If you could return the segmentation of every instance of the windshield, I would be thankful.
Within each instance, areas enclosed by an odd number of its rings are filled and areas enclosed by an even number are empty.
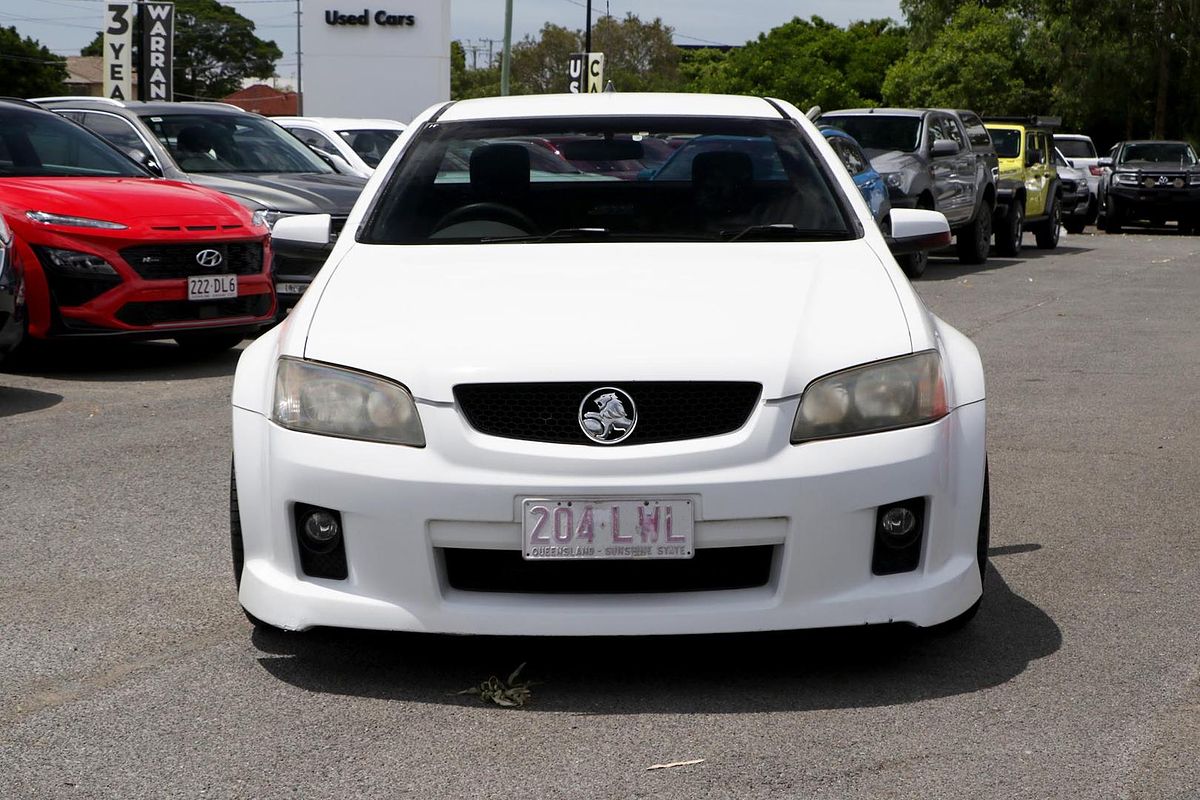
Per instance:
[[[184,114],[143,115],[142,121],[168,150],[182,171],[201,173],[333,173],[332,169],[299,140],[272,122],[251,114],[210,114],[193,112]]]
[[[1055,137],[1055,144],[1065,157],[1070,158],[1095,158],[1096,154],[1095,150],[1091,143],[1086,140],[1066,139],[1059,137]]]
[[[1020,130],[989,129],[994,145],[997,156],[1001,158],[1017,158],[1020,154],[1021,134]]]
[[[920,148],[920,138],[921,118],[914,116],[893,116],[878,114],[841,116],[823,115],[818,122],[839,128],[854,138],[864,150],[913,152]]]
[[[783,120],[680,118],[581,118],[444,123],[430,126],[413,142],[380,193],[360,241],[379,244],[468,243],[507,241],[556,241],[599,238],[649,241],[852,238],[851,229],[834,189],[797,127]],[[656,172],[655,165],[665,153],[661,145],[678,148]],[[546,169],[545,157],[557,166]]]
[[[390,147],[403,131],[388,129],[355,129],[336,131],[366,164],[373,168],[377,166]]]
[[[82,128],[52,113],[6,107],[0,110],[0,177],[27,177],[44,176],[75,177],[151,177],[149,173],[103,140]]]
[[[1118,163],[1123,164],[1131,162],[1144,162],[1188,166],[1196,164],[1197,158],[1190,146],[1184,143],[1164,142],[1129,143],[1122,149]]]

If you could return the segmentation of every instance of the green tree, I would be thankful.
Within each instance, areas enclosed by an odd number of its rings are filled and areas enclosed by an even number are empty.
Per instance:
[[[629,14],[624,18],[603,17],[592,26],[592,49],[605,54],[604,74],[606,82],[611,80],[618,91],[671,91],[683,89],[684,80],[680,73],[680,51],[673,43],[673,29],[657,18],[645,23],[635,15]],[[583,50],[584,33],[547,22],[536,37],[528,36],[513,46],[511,88],[513,94],[550,93],[567,91],[569,55]]]
[[[536,38],[527,35],[523,40],[515,44],[512,51],[511,92],[515,94],[533,94],[563,92],[567,87],[569,54],[581,51],[583,38],[581,32],[546,22]]]
[[[456,100],[480,97],[497,96],[500,92],[500,71],[498,66],[490,66],[482,68],[469,68],[466,63],[466,53],[460,42],[456,40],[451,42],[451,97]]]
[[[1050,51],[1050,39],[1043,27],[1026,20],[1013,11],[989,8],[979,5],[962,5],[954,13],[948,25],[935,35],[927,47],[913,50],[889,69],[883,88],[884,97],[890,105],[970,108],[984,115],[1047,113],[1052,90],[1046,54]]]
[[[219,99],[238,90],[245,78],[269,78],[275,73],[275,64],[283,55],[274,41],[260,39],[255,33],[255,24],[232,8],[214,0],[175,0],[174,64],[173,75],[175,92],[180,99]],[[102,34],[98,32],[96,38],[81,51],[81,55],[102,55]],[[134,48],[134,64],[138,63],[138,43],[135,35]]]
[[[55,55],[37,41],[29,37],[22,37],[15,27],[0,28],[0,95],[24,98],[58,94],[62,92],[64,82],[68,76],[64,59]]]
[[[632,13],[620,20],[609,16],[601,18],[592,26],[592,48],[605,54],[604,74],[606,82],[611,80],[618,91],[675,91],[682,88],[683,81],[679,70],[680,50],[673,44],[673,29],[663,24],[658,17],[646,24]]]
[[[815,104],[827,109],[876,105],[882,101],[881,86],[884,74],[890,65],[902,57],[906,50],[905,31],[890,20],[857,21],[844,29],[814,15],[808,20],[797,18],[720,57],[712,53],[691,57],[683,67],[690,91],[776,96],[790,101],[802,108]]]

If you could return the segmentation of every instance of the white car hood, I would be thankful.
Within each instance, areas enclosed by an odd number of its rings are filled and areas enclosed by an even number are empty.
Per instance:
[[[863,240],[825,243],[606,243],[385,246],[355,244],[337,266],[321,294],[308,331],[304,357],[387,376],[407,386],[418,399],[452,402],[456,384],[488,382],[590,381],[599,385],[639,380],[728,380],[761,382],[766,400],[796,395],[815,377],[854,365],[912,352],[909,327],[888,272]]]

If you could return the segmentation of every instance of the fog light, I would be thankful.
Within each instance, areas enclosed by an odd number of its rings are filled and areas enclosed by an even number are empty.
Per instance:
[[[303,522],[302,528],[304,544],[313,551],[319,553],[329,552],[336,546],[340,533],[340,526],[337,517],[329,511],[319,510],[307,515]]]
[[[918,497],[881,506],[877,510],[872,559],[872,573],[876,575],[887,575],[913,571],[919,567],[925,523],[926,499]]]
[[[912,511],[904,507],[893,507],[884,512],[880,521],[880,525],[884,532],[890,536],[898,538],[903,538],[908,536],[916,526],[916,518]]]

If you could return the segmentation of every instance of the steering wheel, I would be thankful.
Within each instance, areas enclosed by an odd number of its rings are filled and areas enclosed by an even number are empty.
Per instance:
[[[487,220],[512,224],[528,233],[537,233],[537,225],[526,215],[520,211],[509,206],[494,202],[478,202],[466,205],[449,212],[440,219],[433,227],[434,233],[459,222],[475,220]]]

